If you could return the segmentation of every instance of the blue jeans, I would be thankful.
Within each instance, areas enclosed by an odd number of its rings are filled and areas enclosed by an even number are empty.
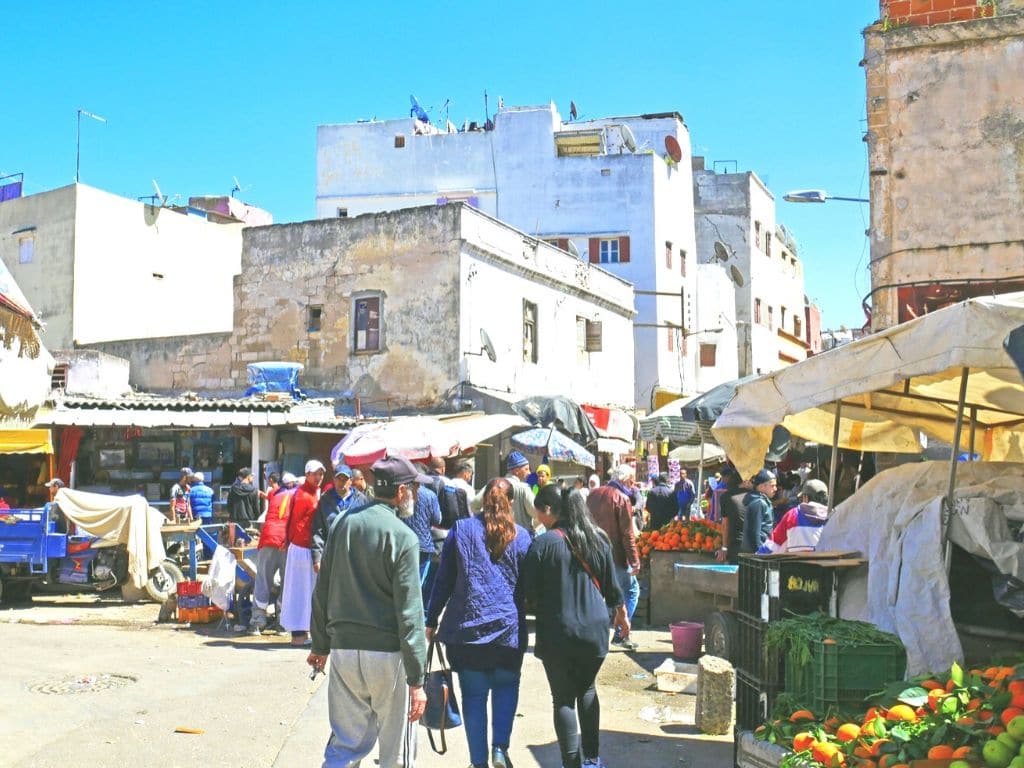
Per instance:
[[[475,765],[489,765],[489,756],[487,736],[487,700],[490,693],[492,746],[508,748],[519,698],[520,672],[497,667],[487,671],[464,669],[457,673],[462,698],[461,705],[471,761]]]
[[[631,623],[639,600],[639,595],[640,591],[638,579],[633,575],[628,572],[628,568],[616,566],[616,573],[621,591],[623,595],[627,616]],[[618,639],[618,633],[616,633],[616,639]]]

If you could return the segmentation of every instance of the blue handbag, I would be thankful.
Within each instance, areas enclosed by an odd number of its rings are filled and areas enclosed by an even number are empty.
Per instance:
[[[452,674],[440,645],[431,640],[428,651],[424,687],[427,702],[419,723],[428,729],[428,737],[432,749],[438,754],[444,755],[447,751],[445,729],[462,726],[462,719],[455,693]],[[432,671],[432,663],[436,645],[439,668]],[[440,730],[440,750],[435,743],[433,730]]]

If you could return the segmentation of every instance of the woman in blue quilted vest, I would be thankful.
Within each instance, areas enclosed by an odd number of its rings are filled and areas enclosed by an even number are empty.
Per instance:
[[[519,695],[521,665],[528,640],[521,595],[517,589],[520,567],[531,543],[530,533],[515,523],[511,503],[515,493],[510,482],[504,478],[492,479],[485,489],[481,514],[456,521],[444,543],[437,575],[427,610],[427,639],[446,643],[448,660],[458,676],[463,717],[473,768],[488,768],[488,738],[487,705],[490,698],[492,747],[490,753],[490,768],[513,768],[508,752]],[[445,614],[438,630],[436,625],[443,609]]]

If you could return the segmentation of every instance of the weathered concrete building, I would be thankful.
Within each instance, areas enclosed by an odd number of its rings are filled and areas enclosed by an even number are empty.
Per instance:
[[[80,184],[0,202],[0,255],[45,324],[42,338],[47,347],[54,350],[129,338],[151,338],[231,331],[233,320],[231,299],[234,276],[239,272],[243,225],[229,216],[218,215],[216,224],[201,211],[148,205]]]
[[[807,357],[811,345],[802,266],[794,239],[782,226],[776,224],[774,196],[754,172],[720,173],[705,169],[703,158],[696,156],[693,160],[694,200],[698,257],[702,263],[722,265],[732,280],[734,298],[738,357],[737,363],[739,376],[770,372]]]
[[[464,205],[429,206],[384,213],[251,228],[244,230],[241,272],[235,283],[233,329],[230,333],[101,344],[103,350],[131,361],[132,385],[154,392],[192,387],[210,392],[244,389],[248,362],[282,360],[303,363],[303,388],[359,399],[366,409],[426,408],[464,399],[467,391],[492,392],[507,400],[538,394],[565,394],[580,402],[625,406],[633,403],[632,353],[633,288],[628,282]]]
[[[670,158],[668,147],[685,159],[690,153],[689,131],[678,112],[587,120],[563,119],[553,104],[531,107],[499,107],[492,126],[470,126],[467,131],[442,131],[416,118],[319,126],[317,137],[317,216],[325,219],[461,200],[517,228],[602,267],[632,283],[636,289],[637,322],[634,330],[636,375],[634,401],[638,407],[649,408],[660,392],[673,396],[698,392],[696,373],[698,348],[689,335],[700,330],[694,308],[696,280],[691,171],[687,162],[678,164]]]
[[[871,327],[879,330],[968,297],[1024,289],[1024,71],[1024,0],[881,0],[881,21],[865,30],[869,164],[871,208]]]

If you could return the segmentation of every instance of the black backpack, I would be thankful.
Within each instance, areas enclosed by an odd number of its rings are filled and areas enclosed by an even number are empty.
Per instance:
[[[470,516],[469,499],[464,489],[446,484],[441,477],[436,477],[433,484],[433,488],[438,498],[442,521],[440,527],[446,529],[452,528],[456,520]]]

